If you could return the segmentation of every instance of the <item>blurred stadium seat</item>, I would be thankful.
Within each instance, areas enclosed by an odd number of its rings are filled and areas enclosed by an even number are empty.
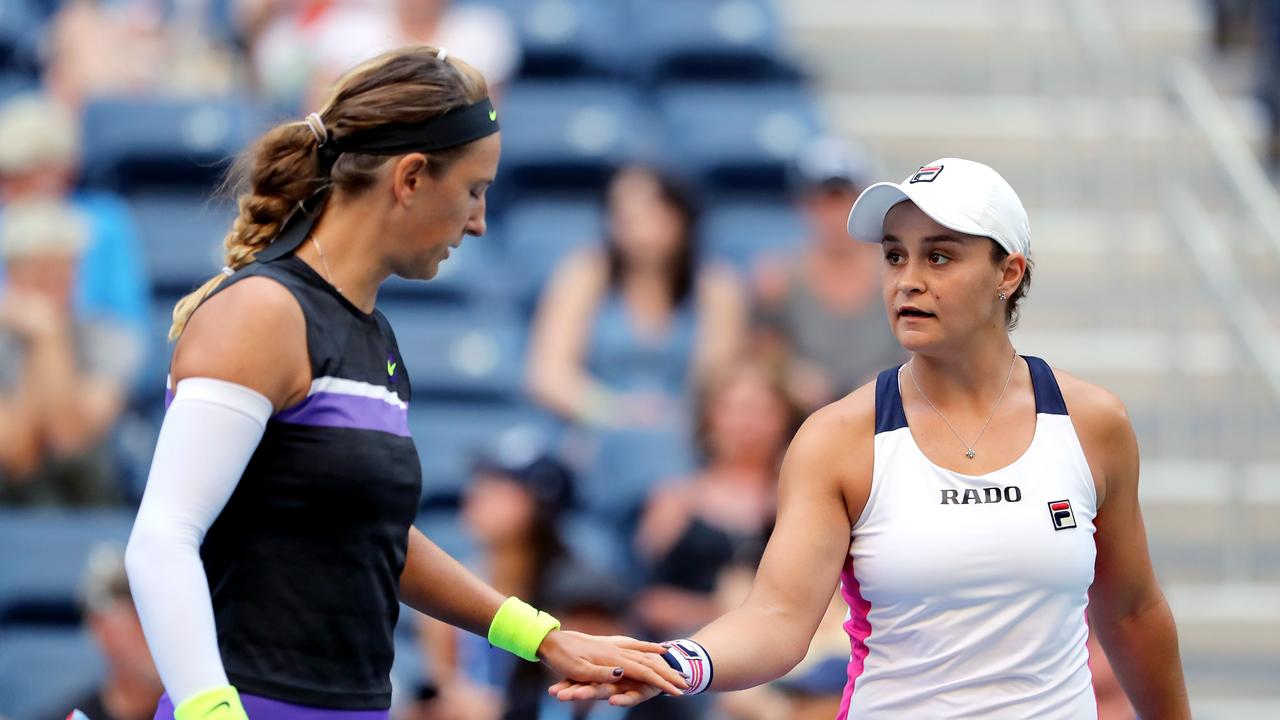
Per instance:
[[[649,82],[732,80],[756,82],[797,76],[780,57],[781,28],[771,4],[765,0],[631,0],[631,16],[627,32],[622,36],[630,49],[629,67],[639,80]]]
[[[86,184],[129,194],[142,189],[162,189],[191,188],[205,191],[218,179],[230,160],[264,128],[264,117],[251,101],[239,97],[193,100],[158,97],[120,97],[95,100],[85,107],[83,120],[84,156],[84,175]]]
[[[380,303],[379,307],[394,329],[402,358],[413,379],[414,400],[451,399],[511,400],[519,395],[523,383],[524,329],[515,313],[491,306],[483,310],[429,305],[403,300]]]
[[[512,207],[508,210],[506,226],[511,289],[515,298],[523,309],[532,310],[546,281],[564,257],[575,249],[600,242],[604,232],[602,210],[598,201],[545,199],[526,201]]]
[[[615,167],[638,153],[642,149],[645,124],[636,91],[627,85],[605,81],[581,81],[577,82],[523,82],[512,85],[503,98],[503,157],[504,193],[570,191],[597,191]]]
[[[89,690],[102,679],[106,671],[105,663],[88,632],[79,628],[33,627],[0,629],[0,717],[24,720],[57,714],[66,715],[73,708],[57,706],[59,702],[66,702]]]
[[[0,626],[23,622],[58,623],[76,623],[79,617],[76,600],[77,587],[91,548],[96,542],[109,541],[125,545],[133,523],[133,510],[101,510],[67,511],[2,509],[0,513]]]
[[[511,17],[521,41],[523,58],[520,74],[524,77],[557,77],[617,75],[622,69],[626,57],[617,39],[626,32],[626,9],[623,3],[594,0],[482,0],[481,4],[496,6]]]
[[[555,423],[539,411],[527,405],[511,403],[451,402],[425,402],[416,400],[410,404],[409,423],[422,462],[423,478],[423,505],[425,509],[454,507],[470,477],[475,460],[482,453],[490,453],[498,449],[516,454],[533,453],[552,445],[558,434]]]
[[[785,255],[799,249],[806,235],[805,220],[791,203],[776,200],[755,202],[729,202],[718,204],[709,210],[703,220],[700,252],[703,258],[728,263],[744,276],[750,273],[758,259],[765,255]]]
[[[669,156],[714,193],[757,192],[783,192],[786,187],[786,167],[802,144],[818,133],[821,125],[814,97],[802,86],[790,83],[759,84],[747,86],[719,83],[693,83],[668,86],[658,93],[658,103],[665,129],[664,142]]]
[[[431,281],[411,280],[393,276],[382,285],[379,291],[380,306],[384,299],[409,299],[459,304],[482,304],[508,302],[512,294],[502,232],[491,221],[483,237],[465,237],[460,248],[450,250],[450,257],[439,265],[439,272]]]
[[[194,192],[150,192],[132,196],[129,200],[130,210],[138,228],[149,275],[157,294],[184,294],[198,287],[219,271],[223,264],[224,248],[223,242],[236,213],[235,207],[208,199],[207,195]]]
[[[44,32],[44,19],[41,12],[28,0],[4,0],[0,5],[0,68],[34,78],[38,74],[40,65],[40,45]]]

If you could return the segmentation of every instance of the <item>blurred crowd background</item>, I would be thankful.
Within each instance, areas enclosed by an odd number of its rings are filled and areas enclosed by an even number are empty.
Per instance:
[[[161,689],[129,597],[121,559],[163,411],[169,317],[175,301],[218,270],[233,201],[213,192],[229,159],[264,128],[315,111],[338,73],[380,51],[415,41],[445,47],[486,73],[502,116],[505,144],[486,237],[468,239],[430,284],[392,279],[379,295],[416,386],[409,417],[425,470],[419,528],[497,587],[557,614],[570,629],[662,639],[684,635],[742,601],[772,523],[779,458],[804,415],[906,358],[890,334],[879,294],[879,248],[854,245],[843,230],[848,209],[866,183],[902,177],[938,156],[964,156],[991,164],[1009,179],[1029,209],[1038,272],[1015,345],[1116,391],[1128,404],[1144,451],[1143,498],[1155,562],[1176,614],[1197,718],[1280,718],[1280,294],[1280,2],[1268,0],[921,0],[905,3],[786,0],[0,0],[0,718],[62,718],[75,705],[95,720],[150,719]],[[639,711],[554,705],[541,670],[403,607],[397,633],[396,720],[519,718],[831,718],[838,706],[849,650],[837,595],[804,663],[783,680],[749,692],[646,705]]]

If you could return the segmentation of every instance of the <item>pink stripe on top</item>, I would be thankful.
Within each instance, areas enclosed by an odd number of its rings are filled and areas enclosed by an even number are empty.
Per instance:
[[[848,679],[837,718],[842,720],[848,717],[856,681],[863,671],[865,659],[869,651],[865,642],[872,632],[869,620],[871,605],[861,594],[859,583],[854,572],[853,559],[849,558],[841,575],[841,595],[850,608],[850,615],[843,626],[850,638],[851,650],[851,657],[848,669]]]

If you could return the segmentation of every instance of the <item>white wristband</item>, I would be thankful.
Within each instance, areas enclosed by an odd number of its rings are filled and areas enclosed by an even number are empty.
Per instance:
[[[710,686],[713,676],[713,667],[712,662],[705,648],[695,641],[688,639],[681,639],[665,643],[670,649],[661,656],[671,667],[681,673],[689,684],[689,688],[683,695],[695,695],[705,692]]]

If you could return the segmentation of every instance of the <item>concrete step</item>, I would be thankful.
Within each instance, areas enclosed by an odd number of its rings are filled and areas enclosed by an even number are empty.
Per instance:
[[[1120,102],[1097,96],[1049,97],[1030,95],[953,95],[941,93],[828,93],[823,100],[826,119],[835,133],[865,145],[879,160],[886,176],[898,179],[924,163],[946,156],[974,158],[997,168],[1017,188],[1025,204],[1055,206],[1071,205],[1096,206],[1100,198],[1116,208],[1158,209],[1166,179],[1188,177],[1219,178],[1219,168],[1205,141],[1188,125],[1180,112],[1161,96],[1136,97]],[[1233,116],[1255,149],[1261,147],[1265,133],[1264,117],[1254,100],[1240,97],[1228,103]],[[1234,193],[1219,180],[1197,188],[1209,208],[1220,210],[1236,201]]]
[[[828,0],[791,0],[779,4],[796,55],[802,58],[828,89],[860,91],[942,89],[961,92],[1092,87],[1103,78],[1088,53],[1064,0],[929,0],[906,3],[851,3]],[[1164,60],[1175,55],[1195,55],[1206,47],[1211,25],[1202,7],[1193,0],[1145,0],[1141,2],[1094,3],[1114,30],[1116,40],[1126,54],[1124,75],[1141,83],[1161,72]]]

